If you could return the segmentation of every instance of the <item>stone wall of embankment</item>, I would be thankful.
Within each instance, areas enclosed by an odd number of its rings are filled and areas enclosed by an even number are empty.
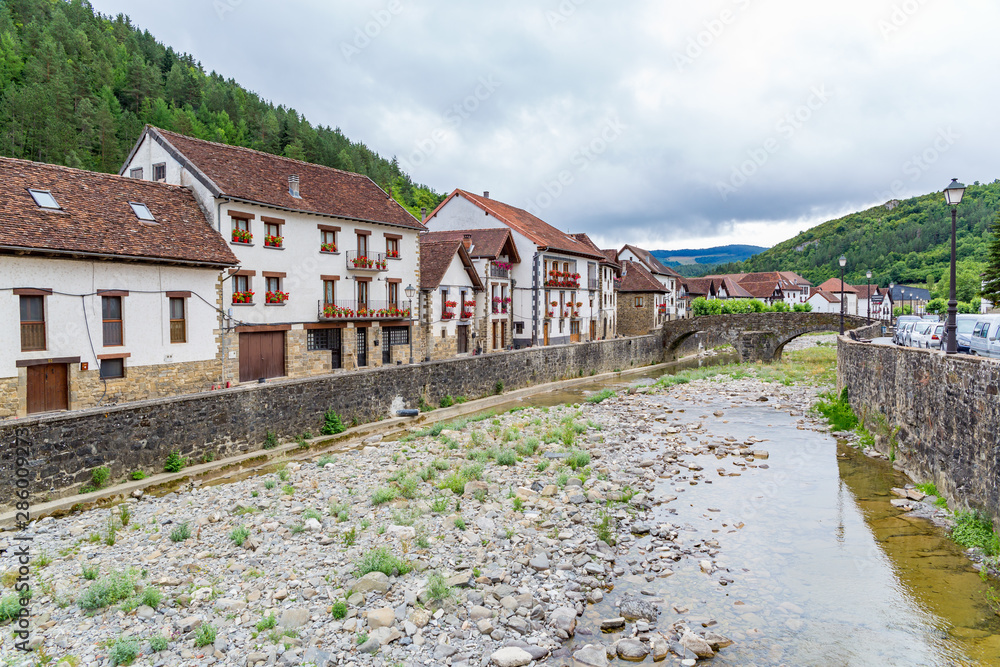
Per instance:
[[[841,337],[838,346],[838,385],[848,389],[851,405],[877,439],[877,447],[917,482],[933,482],[955,505],[980,509],[992,516],[995,524],[1000,524],[1000,363],[991,360],[918,349],[860,343]]]
[[[306,432],[319,433],[325,410],[335,410],[346,424],[372,422],[388,417],[395,408],[417,408],[421,397],[434,406],[446,395],[476,398],[495,392],[499,382],[506,391],[580,376],[623,370],[662,362],[664,349],[659,335],[580,344],[537,348],[418,364],[387,367],[310,378],[241,386],[234,389],[0,422],[0,506],[11,506],[16,480],[24,479],[32,499],[53,499],[68,495],[90,480],[95,467],[109,466],[112,479],[120,479],[137,470],[161,472],[166,455],[174,449],[196,462],[209,453],[217,459],[260,449],[269,430],[285,440]],[[27,454],[27,466],[19,466],[19,449]]]

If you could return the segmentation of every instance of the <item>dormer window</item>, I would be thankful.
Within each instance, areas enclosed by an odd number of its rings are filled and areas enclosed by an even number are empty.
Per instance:
[[[136,202],[130,202],[130,206],[135,214],[141,221],[148,222],[156,222],[154,217],[145,204]]]
[[[29,192],[38,206],[47,209],[59,210],[61,207],[48,190],[43,190],[29,189]]]
[[[299,179],[299,175],[289,175],[288,180],[289,194],[295,198],[301,198],[300,194]]]

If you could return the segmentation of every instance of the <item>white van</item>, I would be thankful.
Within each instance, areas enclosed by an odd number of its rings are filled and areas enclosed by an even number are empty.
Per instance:
[[[970,341],[970,353],[975,356],[987,357],[1000,359],[1000,315],[986,315],[980,317],[977,321],[972,333]]]

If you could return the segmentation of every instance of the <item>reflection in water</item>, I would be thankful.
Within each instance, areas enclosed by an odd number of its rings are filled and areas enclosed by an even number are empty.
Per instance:
[[[659,598],[662,627],[682,618],[691,621],[715,619],[719,631],[738,641],[714,659],[713,664],[750,665],[955,665],[1000,664],[1000,620],[984,605],[983,584],[961,552],[930,522],[907,518],[889,504],[889,488],[907,483],[892,467],[834,442],[827,434],[797,429],[793,417],[762,407],[736,407],[722,402],[700,405],[691,415],[723,410],[726,422],[708,421],[712,436],[739,440],[754,436],[768,439],[768,470],[749,465],[740,477],[711,477],[712,483],[679,486],[677,481],[661,480],[655,494],[678,494],[678,500],[656,510],[656,520],[694,529],[682,534],[687,545],[714,538],[723,546],[716,562],[727,570],[710,577],[700,571],[697,557],[677,562],[673,576],[647,583],[645,578],[626,576],[616,581],[615,592],[586,612],[576,646],[594,641],[601,619],[617,615],[612,602],[623,593],[646,590]],[[707,455],[694,458],[707,471],[731,466],[730,460]],[[638,558],[651,545],[648,537],[632,544],[631,555]],[[692,407],[663,397],[663,407]],[[722,574],[736,580],[725,588],[717,582]],[[691,610],[679,615],[674,608]]]

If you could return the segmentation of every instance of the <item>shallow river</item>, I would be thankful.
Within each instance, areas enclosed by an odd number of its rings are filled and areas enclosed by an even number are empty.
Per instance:
[[[663,407],[686,411],[692,421],[721,409],[725,416],[704,420],[710,434],[744,441],[749,435],[768,440],[758,446],[771,452],[765,468],[747,468],[739,477],[718,477],[718,467],[739,471],[730,458],[698,457],[702,478],[682,477],[661,480],[654,494],[677,495],[677,501],[655,508],[656,519],[694,530],[680,532],[686,545],[714,538],[722,546],[716,561],[730,570],[705,575],[696,559],[680,560],[669,578],[622,577],[604,602],[589,607],[574,645],[613,640],[619,635],[600,635],[599,620],[617,615],[613,602],[621,592],[645,593],[661,603],[660,627],[682,618],[692,623],[714,619],[717,631],[737,641],[714,659],[712,665],[1000,665],[1000,618],[984,603],[985,584],[957,546],[928,521],[908,518],[890,504],[890,488],[909,481],[885,462],[871,459],[823,433],[797,429],[796,419],[768,404],[734,408],[726,401],[696,406],[663,398]],[[540,396],[530,404],[580,401],[581,391]],[[631,557],[640,557],[651,540],[648,536],[631,544]],[[735,580],[725,587],[719,584],[720,575]]]

